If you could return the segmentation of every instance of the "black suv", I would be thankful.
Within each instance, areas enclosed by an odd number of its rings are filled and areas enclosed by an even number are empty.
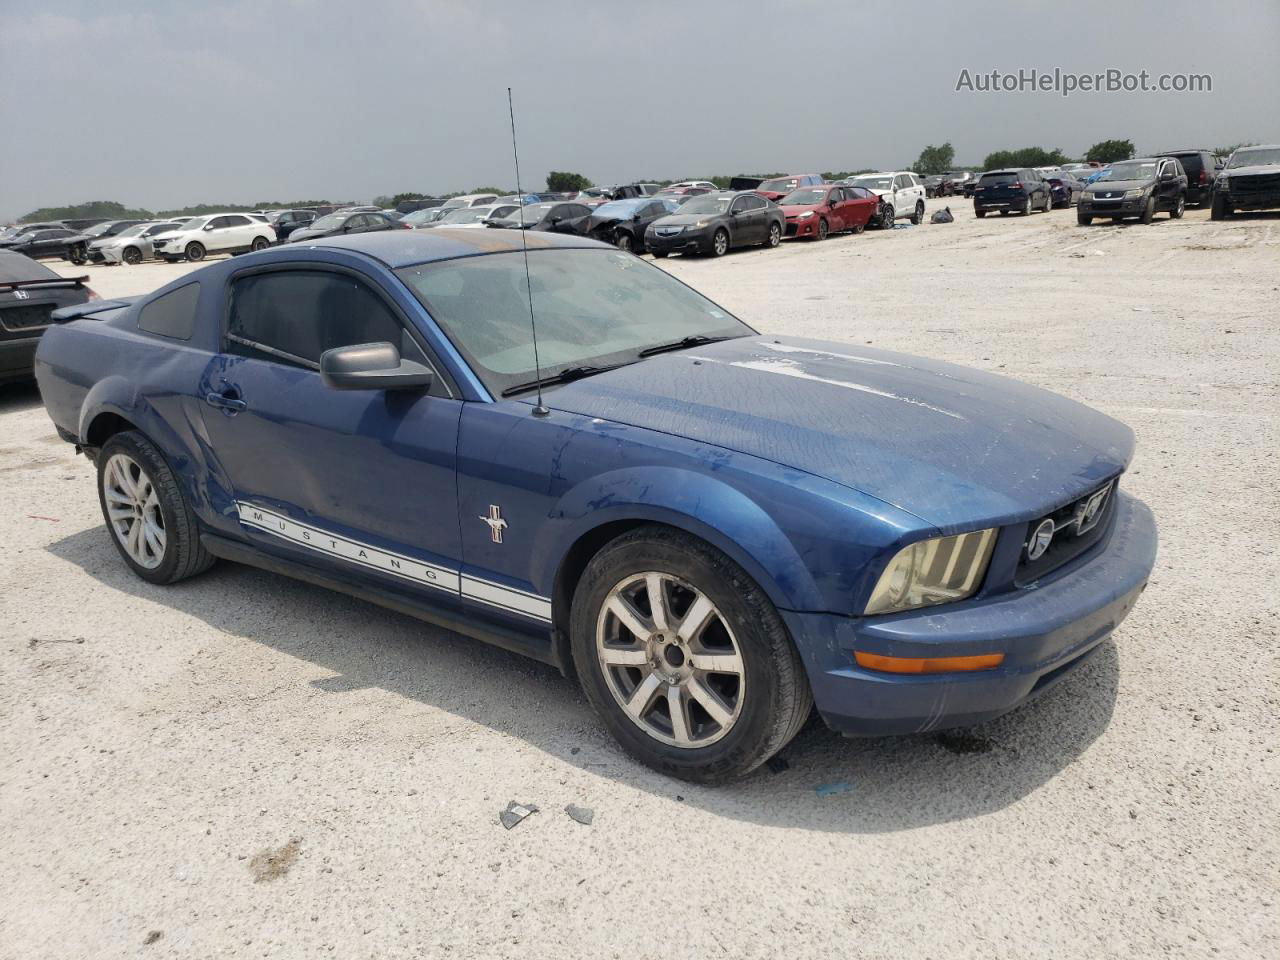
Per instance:
[[[1170,157],[1178,160],[1186,174],[1188,179],[1186,202],[1202,206],[1211,202],[1216,169],[1216,158],[1211,150],[1190,148],[1159,152],[1159,157]]]
[[[1077,209],[1078,224],[1089,225],[1095,217],[1108,217],[1115,221],[1128,218],[1140,218],[1143,223],[1151,223],[1156,212],[1168,212],[1173,219],[1181,218],[1186,210],[1187,176],[1177,159],[1170,157],[1154,157],[1117,162],[1105,169],[1100,178],[1089,184],[1081,195]]]
[[[973,191],[975,217],[982,218],[987,212],[997,210],[1003,215],[1013,212],[1019,212],[1026,215],[1037,209],[1047,212],[1051,209],[1052,201],[1050,185],[1037,171],[1027,168],[1018,168],[984,172]]]
[[[277,241],[283,244],[295,230],[309,227],[317,218],[316,211],[309,209],[294,209],[290,210],[279,210],[268,216],[268,220],[276,231]]]
[[[1239,210],[1258,210],[1280,207],[1280,145],[1257,145],[1236,149],[1220,172],[1214,186],[1210,219],[1221,220]]]

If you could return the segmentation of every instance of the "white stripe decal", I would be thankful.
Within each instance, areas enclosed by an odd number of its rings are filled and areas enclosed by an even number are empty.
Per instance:
[[[412,582],[442,590],[500,609],[546,622],[551,622],[551,604],[548,598],[469,575],[460,576],[458,571],[432,564],[329,532],[248,503],[236,501],[239,518],[243,525],[309,549]]]

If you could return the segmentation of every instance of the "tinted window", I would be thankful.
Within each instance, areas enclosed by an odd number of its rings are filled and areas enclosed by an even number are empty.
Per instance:
[[[183,340],[189,340],[193,332],[194,315],[200,287],[199,282],[192,282],[152,301],[142,308],[138,317],[138,328],[146,332]]]
[[[745,198],[745,209],[752,210],[763,209],[768,205],[766,200],[761,197],[753,195]]]
[[[224,221],[224,226],[242,226],[250,223],[250,221],[247,217],[241,216],[229,216],[221,219]]]
[[[219,229],[228,226],[228,222],[229,218],[225,217],[216,217],[211,219],[207,225],[213,229]]]
[[[382,300],[364,284],[343,274],[314,271],[286,271],[252,275],[236,281],[232,287],[227,349],[230,353],[289,362],[301,361],[314,368],[325,349],[371,342],[389,342],[401,347],[403,327]]]

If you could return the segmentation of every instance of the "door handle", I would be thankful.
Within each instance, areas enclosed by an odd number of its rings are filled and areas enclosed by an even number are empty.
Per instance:
[[[229,414],[233,414],[242,411],[247,407],[247,403],[238,396],[238,392],[232,388],[223,393],[209,392],[204,399],[208,405],[223,410]]]

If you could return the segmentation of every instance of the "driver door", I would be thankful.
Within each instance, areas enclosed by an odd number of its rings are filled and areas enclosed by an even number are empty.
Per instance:
[[[226,533],[244,538],[264,551],[408,593],[458,594],[459,539],[457,509],[456,446],[462,404],[422,340],[386,293],[354,271],[310,263],[248,268],[232,276],[221,351],[212,358],[201,379],[198,394],[211,467],[211,499],[219,505]],[[319,354],[332,347],[383,341],[394,343],[404,357],[426,364],[437,373],[430,388],[403,391],[334,389],[323,385],[318,369]]]

